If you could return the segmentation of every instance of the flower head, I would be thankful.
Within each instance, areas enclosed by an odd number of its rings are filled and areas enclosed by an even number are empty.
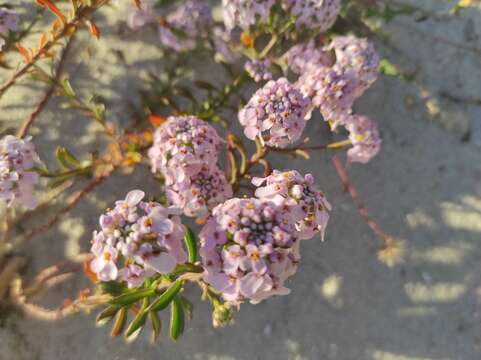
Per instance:
[[[167,185],[183,181],[191,175],[195,174],[206,165],[212,167],[216,164],[220,147],[223,141],[218,135],[215,129],[204,121],[192,116],[180,116],[176,117],[170,117],[167,122],[157,129],[154,136],[154,143],[148,153],[151,160],[153,172],[161,171],[166,179]]]
[[[272,78],[271,66],[271,62],[268,58],[264,60],[250,60],[245,63],[244,67],[247,72],[250,76],[256,82],[271,80]]]
[[[0,34],[6,34],[10,31],[16,31],[18,26],[18,22],[19,18],[18,13],[14,10],[4,7],[0,7]]]
[[[312,66],[300,76],[296,84],[304,95],[310,98],[314,107],[319,107],[321,113],[326,121],[332,121],[338,123],[342,123],[345,116],[349,114],[358,93],[358,83],[356,78],[352,72],[346,72],[336,65],[331,67],[323,66]]]
[[[265,178],[254,178],[252,182],[257,188],[255,195],[259,198],[273,201],[281,206],[288,206],[296,223],[297,237],[300,239],[311,239],[316,233],[320,233],[323,239],[329,217],[329,212],[331,208],[323,193],[314,188],[314,179],[311,174],[303,176],[295,170],[283,172],[274,169],[272,174]]]
[[[145,0],[141,2],[141,8],[133,7],[129,9],[127,20],[127,25],[133,30],[137,30],[141,28],[150,23],[154,23],[157,21],[158,15],[156,12],[155,6],[156,0]]]
[[[126,281],[129,287],[136,287],[143,283],[146,276],[151,276],[157,273],[164,274],[172,272],[176,265],[186,261],[187,255],[182,247],[184,230],[178,217],[179,211],[173,208],[164,208],[160,204],[143,202],[145,194],[139,190],[133,190],[127,194],[125,200],[116,201],[114,208],[100,217],[100,231],[95,231],[91,250],[95,257],[91,264],[91,268],[100,281]]]
[[[35,151],[31,138],[21,139],[11,135],[8,135],[0,140],[0,200],[7,202],[9,206],[18,202],[31,209],[35,207],[37,202],[33,194],[34,186],[38,181],[38,173],[31,171],[36,161],[39,161],[38,156]]]
[[[174,183],[166,189],[166,193],[168,200],[175,206],[183,209],[185,215],[190,217],[207,218],[209,211],[232,196],[232,188],[228,182],[223,172],[217,167],[213,167],[203,166],[198,173],[190,176],[183,181]]]
[[[373,44],[366,39],[362,38],[358,38],[352,35],[347,36],[335,36],[328,47],[329,50],[334,50],[336,57],[336,64],[347,72],[348,71],[353,72],[357,80],[357,92],[356,96],[360,96],[366,90],[377,80],[379,73],[379,64],[380,60],[379,56],[375,50]]]
[[[289,69],[295,73],[300,74],[304,73],[309,67],[330,66],[332,65],[332,60],[328,53],[320,49],[315,46],[314,41],[311,40],[307,43],[298,44],[291,47],[283,56],[284,59]]]
[[[377,155],[380,150],[382,142],[377,125],[377,124],[365,116],[358,115],[354,115],[347,118],[345,126],[349,133],[349,137],[354,147],[348,150],[347,154],[350,161],[355,162],[366,163],[370,161],[373,157]]]
[[[324,32],[333,26],[341,9],[341,0],[287,0],[283,2],[283,7],[293,15],[296,16],[296,23],[299,27],[304,26],[310,29],[315,29]]]
[[[304,129],[310,108],[310,101],[295,86],[290,84],[286,78],[281,78],[275,81],[270,81],[262,88],[255,93],[244,108],[239,113],[239,121],[244,127],[244,132],[247,137],[252,140],[258,138],[269,146],[278,147],[285,147],[299,139]]]
[[[222,0],[224,22],[227,28],[231,30],[238,26],[243,29],[248,29],[251,25],[255,24],[258,18],[262,21],[266,21],[270,13],[271,8],[275,2],[275,0]]]
[[[236,303],[248,298],[253,304],[275,294],[285,294],[289,292],[284,286],[285,280],[296,272],[299,259],[298,243],[294,226],[291,220],[290,209],[285,209],[270,201],[255,199],[245,199],[233,198],[217,206],[213,211],[213,216],[204,227],[199,235],[201,246],[200,252],[205,269],[204,280],[221,293],[225,300]]]
[[[161,24],[159,28],[159,35],[161,43],[165,46],[173,49],[176,51],[183,51],[192,50],[196,44],[195,40],[201,33],[205,32],[205,28],[209,26],[212,21],[208,2],[200,0],[187,0],[179,5],[165,17],[165,24]]]

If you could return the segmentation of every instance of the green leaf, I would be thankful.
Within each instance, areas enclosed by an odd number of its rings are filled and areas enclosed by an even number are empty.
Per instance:
[[[180,299],[183,307],[188,319],[191,320],[193,316],[193,304],[188,299],[183,296],[181,296]]]
[[[126,318],[127,312],[127,308],[121,308],[118,312],[111,332],[111,336],[114,337],[118,336],[122,331],[125,325]]]
[[[182,281],[176,281],[163,293],[152,303],[148,309],[148,311],[152,311],[157,312],[162,310],[166,308],[173,299],[178,293],[181,289],[183,284]]]
[[[126,286],[125,286],[120,283],[116,281],[109,281],[105,282],[101,282],[100,284],[100,288],[105,292],[114,296],[122,294],[126,289]]]
[[[195,85],[200,88],[209,91],[219,91],[217,87],[210,83],[205,81],[200,80],[196,80],[195,82],[194,80]]]
[[[184,237],[184,241],[187,249],[188,255],[188,262],[192,263],[196,262],[198,258],[198,254],[196,237],[192,230],[188,226]]]
[[[176,341],[182,334],[184,330],[184,312],[182,304],[178,297],[175,297],[171,304],[170,330],[170,336],[172,340]]]
[[[396,77],[400,75],[400,73],[394,64],[392,64],[389,60],[384,58],[380,62],[380,73],[389,76],[396,76]]]
[[[113,305],[109,306],[101,312],[100,312],[96,318],[96,323],[100,326],[104,325],[108,322],[116,315],[119,310],[119,306],[118,306]]]
[[[149,305],[149,300],[147,296],[146,298],[144,298],[142,306],[137,315],[127,328],[125,335],[126,339],[130,337],[139,330],[139,333],[145,323],[148,313],[146,310],[147,309]]]
[[[131,291],[125,294],[119,296],[111,300],[110,303],[112,305],[116,305],[125,306],[130,305],[144,298],[156,295],[156,289],[152,288],[148,288],[150,289],[137,290]]]
[[[161,333],[161,321],[157,313],[153,311],[149,311],[149,317],[151,321],[153,330],[152,341],[154,342],[157,340]]]
[[[61,82],[62,90],[63,90],[65,95],[72,98],[76,97],[76,94],[71,85],[68,79],[63,79]]]

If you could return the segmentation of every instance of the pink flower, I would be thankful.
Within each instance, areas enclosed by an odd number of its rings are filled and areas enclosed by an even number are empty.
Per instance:
[[[166,274],[172,272],[177,264],[186,262],[187,256],[182,246],[184,233],[184,229],[177,214],[177,210],[163,207],[159,204],[154,202],[147,203],[142,201],[145,195],[141,190],[133,190],[127,194],[125,200],[116,201],[114,208],[100,217],[101,230],[95,232],[91,250],[95,257],[92,263],[92,269],[101,281],[126,281],[129,287],[135,287],[142,284],[146,276],[152,276],[156,274]]]
[[[4,7],[0,7],[0,34],[6,35],[9,31],[16,31],[18,26],[19,17],[18,13],[14,10]]]
[[[281,3],[283,3],[283,7],[293,15],[296,16],[296,23],[299,27],[304,26],[310,29],[315,29],[323,33],[333,26],[341,9],[341,0],[286,0]]]
[[[19,139],[14,136],[8,135],[0,140],[0,201],[5,201],[10,207],[17,202],[30,209],[36,208],[37,202],[33,194],[35,185],[38,181],[38,174],[32,171],[35,163],[39,161],[38,156],[35,151],[31,138]]]
[[[212,21],[209,6],[207,2],[202,0],[188,0],[179,4],[175,9],[165,16],[165,24],[159,25],[159,35],[161,43],[165,46],[173,49],[178,52],[191,50],[195,48],[196,44],[195,40],[205,33],[205,29],[209,27]]]
[[[239,111],[239,121],[244,127],[244,132],[247,137],[252,140],[258,138],[263,142],[270,146],[277,147],[285,147],[299,139],[304,129],[310,108],[310,102],[295,86],[290,84],[286,78],[281,78],[275,81],[270,81],[262,88],[255,93],[244,108]]]
[[[335,36],[330,44],[327,48],[329,50],[334,50],[336,57],[336,64],[347,72],[348,71],[352,72],[357,80],[357,87],[356,96],[358,97],[362,95],[364,91],[368,89],[377,79],[379,74],[379,64],[380,60],[379,56],[375,50],[373,44],[366,39],[356,37],[352,35],[346,36]]]
[[[257,188],[255,194],[258,198],[270,200],[280,205],[288,208],[294,219],[297,232],[298,239],[311,239],[316,233],[320,233],[323,240],[329,217],[330,205],[327,201],[323,193],[315,189],[313,176],[310,173],[303,177],[296,170],[281,172],[275,169],[272,174],[265,178],[254,178],[252,182]]]
[[[143,0],[141,3],[141,10],[136,7],[130,7],[129,12],[127,19],[127,25],[133,30],[138,30],[146,25],[150,23],[156,23],[158,16],[155,9],[155,5],[156,1],[154,0]]]
[[[313,107],[319,107],[324,120],[339,123],[343,123],[344,119],[350,112],[358,93],[358,80],[352,72],[345,72],[339,66],[335,65],[331,67],[321,66],[310,66],[299,78],[296,84],[303,94],[307,97],[311,99]]]
[[[347,151],[349,161],[353,162],[368,163],[373,157],[377,155],[380,150],[382,142],[377,125],[377,124],[365,116],[353,115],[348,118],[345,125],[350,134],[349,137],[353,145],[353,147]]]
[[[220,203],[232,197],[232,187],[228,182],[223,172],[217,166],[210,168],[207,164],[201,168],[199,172],[186,178],[182,181],[175,182],[166,188],[166,194],[169,201],[175,206],[183,209],[185,215],[191,217],[206,218],[211,210]]]
[[[283,58],[290,70],[297,74],[302,74],[312,66],[316,67],[325,66],[331,66],[333,61],[330,56],[329,53],[323,50],[316,47],[314,41],[312,40],[307,43],[297,44],[290,48],[283,56]]]
[[[271,8],[274,4],[276,0],[222,0],[224,25],[230,30],[231,30],[238,26],[243,29],[248,29],[250,26],[255,24],[258,18],[261,22],[265,22],[269,16]]]
[[[223,141],[218,135],[215,129],[204,121],[192,116],[180,116],[176,117],[170,117],[167,122],[157,129],[154,135],[154,143],[148,153],[151,160],[153,173],[159,171],[165,176],[167,185],[188,180],[189,176],[197,174],[203,167],[208,166],[214,167],[216,165],[219,151]]]
[[[270,201],[255,199],[243,199],[233,198],[217,206],[213,211],[213,216],[207,223],[199,234],[200,244],[200,253],[205,270],[204,280],[215,289],[220,292],[226,301],[238,303],[246,299],[257,302],[277,293],[285,293],[285,291],[273,291],[273,289],[284,289],[283,284],[288,277],[292,275],[295,268],[291,263],[298,263],[298,256],[296,232],[291,213],[289,209]],[[283,254],[285,261],[281,262],[277,254]],[[279,270],[283,266],[285,271]]]
[[[271,80],[272,78],[272,73],[270,69],[272,64],[268,58],[264,60],[250,60],[245,63],[244,67],[246,71],[252,79],[256,82]]]

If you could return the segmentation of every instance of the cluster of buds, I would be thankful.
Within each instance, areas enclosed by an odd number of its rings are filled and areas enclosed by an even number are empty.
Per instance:
[[[166,274],[172,272],[177,265],[186,262],[187,255],[183,248],[184,229],[179,218],[180,210],[173,208],[166,208],[155,202],[146,202],[142,201],[145,195],[141,190],[133,190],[127,194],[126,199],[115,202],[115,207],[100,217],[100,230],[94,232],[91,250],[95,257],[90,264],[91,269],[100,281],[125,281],[129,287],[137,287],[144,283],[146,277],[156,274]]]
[[[33,208],[38,204],[33,194],[34,190],[34,186],[38,181],[38,174],[32,170],[36,161],[40,161],[30,138],[20,139],[11,135],[6,135],[0,142],[0,200],[6,202],[9,206],[17,202],[28,208]]]
[[[172,204],[183,209],[186,216],[205,217],[214,206],[232,196],[232,190],[223,173],[218,167],[217,162],[221,145],[223,141],[219,136],[214,128],[202,120],[192,116],[180,116],[178,117],[170,117],[167,122],[157,129],[154,136],[154,143],[149,152],[153,172],[160,171],[166,179],[167,195]]]
[[[272,78],[271,66],[272,64],[268,58],[264,60],[250,60],[246,62],[244,67],[246,71],[252,79],[256,82],[271,80]]]
[[[239,121],[244,127],[244,132],[247,138],[253,140],[258,139],[269,146],[283,148],[299,139],[309,118],[311,105],[309,99],[303,95],[299,89],[283,77],[275,81],[271,80],[254,94],[244,108],[239,111]]]

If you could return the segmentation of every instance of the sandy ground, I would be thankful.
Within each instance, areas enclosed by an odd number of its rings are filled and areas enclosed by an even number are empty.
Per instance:
[[[481,169],[481,107],[441,95],[445,93],[468,99],[481,96],[480,50],[471,50],[481,47],[481,13],[475,9],[453,18],[431,19],[420,22],[402,16],[384,28],[393,34],[389,45],[380,45],[380,51],[408,71],[416,71],[416,80],[407,84],[384,76],[356,105],[357,111],[378,119],[384,138],[382,153],[367,166],[354,165],[350,170],[351,177],[370,211],[387,232],[405,240],[408,245],[404,264],[390,270],[376,259],[377,241],[340,185],[328,154],[316,154],[311,161],[293,160],[287,167],[313,172],[334,207],[325,243],[317,239],[303,244],[303,264],[291,284],[292,294],[286,297],[277,297],[256,306],[243,305],[234,325],[221,330],[212,329],[208,305],[197,300],[194,320],[189,323],[184,337],[176,345],[165,339],[151,346],[146,335],[131,345],[120,339],[110,340],[108,328],[94,328],[94,315],[81,315],[55,323],[37,321],[15,313],[2,316],[0,323],[0,360],[97,360],[189,359],[262,360],[278,359],[401,360],[481,360]],[[151,34],[126,34],[118,12],[107,10],[98,18],[104,34],[99,42],[78,39],[68,65],[73,86],[86,94],[94,92],[102,95],[110,108],[109,117],[125,121],[126,100],[135,100],[135,92],[149,71],[159,71],[160,52]],[[90,234],[102,209],[133,186],[155,192],[155,186],[141,170],[130,176],[118,176],[102,185],[51,232],[18,250],[31,258],[28,275],[88,247]],[[53,149],[60,143],[79,153],[96,147],[102,140],[90,122],[77,113],[61,110],[58,101],[53,100],[32,130],[42,158],[51,162]],[[41,92],[27,81],[22,81],[0,103],[0,122],[3,127],[17,127],[31,105],[38,101]],[[84,278],[61,287],[42,300],[42,304],[54,304],[88,284]],[[447,1],[415,1],[431,11],[446,9]],[[321,137],[320,123],[310,122],[311,138]],[[287,166],[282,160],[274,160],[281,167]]]

